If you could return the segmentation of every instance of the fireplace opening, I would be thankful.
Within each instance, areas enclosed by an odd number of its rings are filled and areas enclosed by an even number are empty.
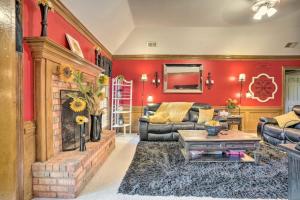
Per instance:
[[[76,120],[76,116],[81,115],[86,116],[89,120],[89,114],[87,109],[83,110],[85,111],[74,113],[70,108],[70,103],[72,100],[72,98],[68,97],[68,94],[75,93],[77,93],[79,97],[82,94],[78,91],[68,90],[60,90],[60,97],[62,110],[61,111],[61,120],[62,142],[62,151],[67,151],[74,150],[78,148],[79,148],[80,142],[80,128],[77,124],[75,120]],[[85,132],[85,139],[87,143],[90,140],[88,123],[86,123],[84,128]]]

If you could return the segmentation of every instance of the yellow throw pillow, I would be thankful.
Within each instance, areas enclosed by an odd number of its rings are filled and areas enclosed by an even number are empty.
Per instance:
[[[292,111],[291,112],[275,117],[273,117],[277,120],[279,127],[283,128],[288,127],[294,125],[298,123],[300,123],[300,120],[298,116]]]
[[[213,107],[212,109],[201,109],[200,107],[199,112],[198,124],[199,123],[204,123],[212,120],[214,115],[214,111]]]
[[[165,123],[169,122],[169,117],[168,113],[161,112],[161,113],[154,114],[154,115],[149,117],[150,123],[164,124]]]

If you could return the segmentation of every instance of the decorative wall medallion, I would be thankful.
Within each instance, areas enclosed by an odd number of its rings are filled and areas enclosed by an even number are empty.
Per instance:
[[[255,77],[252,77],[252,81],[249,86],[249,90],[251,94],[252,98],[257,100],[260,102],[266,102],[270,100],[270,99],[274,99],[276,93],[278,89],[278,87],[275,81],[275,77],[271,77],[267,74],[263,73]]]

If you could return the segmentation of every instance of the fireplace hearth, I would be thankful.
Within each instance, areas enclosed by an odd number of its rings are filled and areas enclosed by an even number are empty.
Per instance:
[[[67,151],[74,150],[78,148],[79,148],[80,142],[80,128],[77,124],[75,120],[77,115],[81,115],[86,116],[89,120],[89,116],[88,111],[86,108],[84,111],[76,113],[71,110],[70,107],[70,103],[73,99],[67,96],[67,95],[71,93],[78,93],[79,97],[80,96],[80,92],[79,91],[67,90],[60,90],[60,97],[62,110],[61,113],[61,120],[62,142],[62,151]],[[88,123],[86,123],[84,128],[85,130],[85,141],[87,142],[90,140]]]

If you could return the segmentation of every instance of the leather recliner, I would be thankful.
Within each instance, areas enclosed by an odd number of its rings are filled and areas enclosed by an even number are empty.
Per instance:
[[[273,118],[262,117],[259,121],[257,128],[257,132],[262,136],[263,140],[271,144],[276,145],[286,143],[291,143],[300,142],[300,123],[297,124],[289,127],[284,128],[280,128],[278,125],[277,121]],[[292,109],[292,111],[300,117],[300,105],[295,105]]]
[[[161,104],[160,103],[152,104],[145,107],[144,112],[144,116],[139,119],[139,133],[141,141],[178,141],[178,130],[205,130],[204,124],[197,124],[199,113],[199,108],[204,109],[209,109],[212,107],[208,104],[198,103],[194,103],[184,118],[182,122],[178,123],[174,123],[158,124],[150,123],[148,117],[154,114]],[[227,123],[220,121],[222,125],[227,128]]]

